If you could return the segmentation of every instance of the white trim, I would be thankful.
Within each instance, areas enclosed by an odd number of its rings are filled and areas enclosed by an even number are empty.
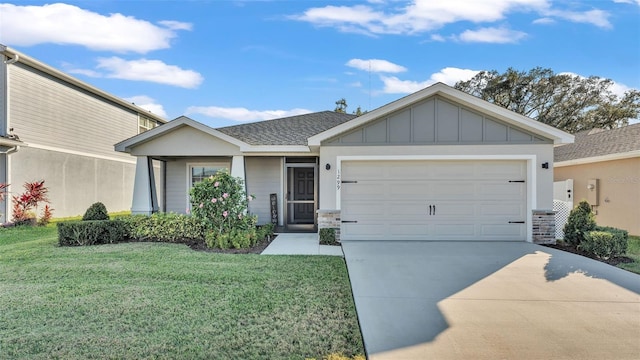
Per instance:
[[[27,147],[43,150],[52,151],[69,154],[88,157],[100,159],[105,160],[114,161],[132,164],[136,164],[136,159],[134,158],[130,160],[114,157],[107,156],[85,152],[66,149],[46,145],[36,144],[31,143]]]
[[[230,171],[231,163],[232,159],[229,159],[229,162],[225,162],[221,161],[217,162],[213,162],[209,161],[205,162],[187,162],[186,165],[186,205],[185,209],[190,209],[191,205],[189,200],[190,192],[192,185],[192,178],[191,176],[192,172],[191,170],[193,166],[212,166],[214,167],[219,166]]]
[[[574,143],[574,136],[563,131],[501,107],[471,95],[455,89],[442,83],[437,83],[431,86],[369,112],[352,120],[327,130],[308,139],[308,146],[320,146],[321,142],[335,136],[387,115],[400,109],[410,106],[431,96],[438,95],[472,109],[497,118],[510,124],[532,132],[538,135],[552,139],[555,144]]]
[[[537,208],[537,155],[387,155],[356,155],[354,156],[336,156],[336,210],[341,210],[341,170],[343,161],[377,161],[400,160],[436,161],[459,160],[519,160],[526,161],[527,176],[526,180],[527,194],[526,204],[527,214],[525,221],[527,227],[526,242],[533,242],[533,237],[532,216],[533,210]]]
[[[554,163],[554,167],[563,167],[567,166],[587,164],[591,163],[609,161],[640,157],[640,150],[628,151],[630,152],[612,154],[576,159],[557,162]]]

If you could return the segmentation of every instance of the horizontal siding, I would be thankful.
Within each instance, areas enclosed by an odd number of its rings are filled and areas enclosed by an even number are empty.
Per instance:
[[[274,193],[278,194],[278,202],[282,201],[281,196],[283,186],[281,183],[282,172],[281,165],[281,158],[277,157],[245,157],[247,191],[249,195],[254,195],[256,199],[249,203],[249,212],[258,216],[258,224],[270,223],[270,194]]]
[[[129,155],[115,152],[113,148],[114,144],[137,134],[138,128],[138,118],[136,113],[108,102],[19,63],[16,63],[8,68],[9,86],[9,124],[24,142],[103,156],[132,159]]]

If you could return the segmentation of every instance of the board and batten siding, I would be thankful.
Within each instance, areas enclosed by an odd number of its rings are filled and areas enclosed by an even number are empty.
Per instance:
[[[526,130],[505,123],[499,120],[474,111],[465,107],[436,96],[406,108],[323,142],[322,146],[368,146],[391,145],[444,145],[463,144],[468,145],[479,144],[551,144],[551,140],[543,138]]]
[[[9,124],[23,141],[35,147],[41,146],[68,150],[74,152],[135,161],[130,155],[114,151],[113,144],[138,134],[138,114],[135,112],[100,98],[74,86],[20,63],[16,63],[8,68],[8,89],[10,102],[9,111]]]
[[[246,180],[247,194],[255,196],[255,199],[249,203],[249,212],[258,216],[258,224],[262,225],[270,222],[271,218],[270,203],[270,194],[275,193],[278,197],[278,206],[282,201],[282,190],[283,192],[282,178],[283,174],[281,157],[245,157]]]

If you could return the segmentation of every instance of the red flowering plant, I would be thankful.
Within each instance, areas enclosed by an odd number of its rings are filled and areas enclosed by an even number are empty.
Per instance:
[[[48,198],[47,194],[49,190],[48,188],[44,186],[44,180],[41,181],[27,182],[23,185],[25,192],[21,194],[12,196],[13,204],[13,223],[23,223],[29,221],[37,221],[38,207],[40,203],[45,203],[44,213],[41,219],[38,223],[45,226],[51,218],[53,209],[52,210],[48,204]]]
[[[214,175],[200,182],[196,183],[190,191],[191,215],[200,220],[205,230],[205,239],[209,247],[218,247],[225,248],[232,247],[239,248],[252,246],[255,241],[255,228],[257,217],[247,214],[248,202],[254,199],[252,195],[247,196],[244,187],[243,179],[232,177],[227,171],[220,171]]]

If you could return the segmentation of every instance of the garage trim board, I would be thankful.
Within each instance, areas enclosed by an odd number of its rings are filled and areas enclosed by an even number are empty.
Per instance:
[[[348,240],[385,238],[403,240],[501,240],[532,241],[531,214],[536,205],[536,155],[451,155],[359,156],[338,156],[336,166],[336,204],[343,220],[342,239]],[[349,178],[349,168],[353,174],[354,167],[368,168],[362,164],[369,161],[388,167],[405,165],[405,172],[414,160],[424,174],[410,175],[406,180],[401,176],[390,175],[396,187],[396,191],[383,181],[377,181],[375,176],[364,182],[353,183],[358,180]],[[477,181],[472,178],[451,177],[445,173],[438,175],[438,171],[453,167],[464,169],[463,161],[472,161],[478,166],[505,165],[511,174],[505,178],[487,173],[487,178]],[[367,207],[365,186],[382,196],[397,198],[391,192],[399,192],[400,199],[396,203],[390,202],[385,214]],[[369,221],[366,227],[347,217],[357,212],[369,214]],[[502,191],[497,188],[502,183],[511,194],[504,201],[500,201]],[[472,190],[483,199],[469,202]],[[497,199],[482,194],[492,188]],[[350,231],[359,227],[361,231],[366,228],[371,234]],[[353,191],[363,191],[361,202]],[[476,171],[485,172],[483,168],[475,169],[469,175]],[[413,200],[411,186],[417,195]],[[352,193],[342,193],[351,188]],[[455,186],[463,192],[457,193]],[[431,167],[428,172],[424,166]],[[462,220],[466,215],[466,223]]]

